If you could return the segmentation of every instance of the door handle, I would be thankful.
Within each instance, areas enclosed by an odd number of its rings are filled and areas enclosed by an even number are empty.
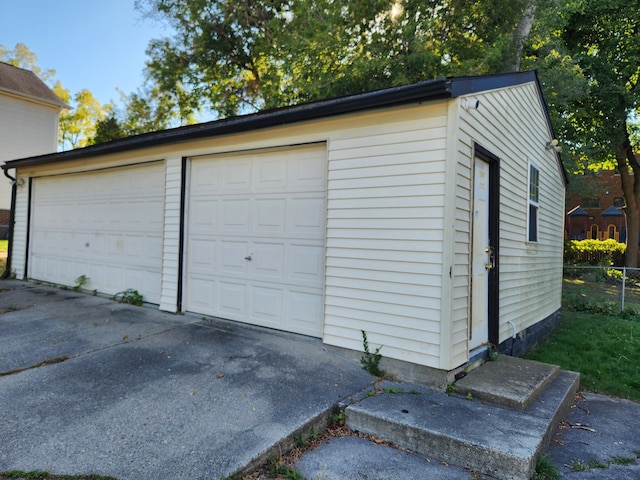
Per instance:
[[[491,247],[486,247],[485,250],[489,257],[488,259],[488,263],[485,264],[485,269],[487,270],[491,270],[495,268],[495,258],[494,249]]]

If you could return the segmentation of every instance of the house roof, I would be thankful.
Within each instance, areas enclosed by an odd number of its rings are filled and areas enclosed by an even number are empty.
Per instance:
[[[39,78],[31,71],[13,66],[4,62],[0,62],[0,92],[5,92],[34,100],[62,108],[68,108],[68,106]]]
[[[601,213],[601,216],[622,216],[624,215],[619,209],[612,205],[612,206],[608,208]]]
[[[341,97],[328,99],[292,106],[263,111],[251,114],[142,134],[73,150],[8,161],[1,168],[6,169],[40,165],[63,161],[87,158],[183,141],[213,137],[250,131],[367,110],[440,99],[444,99],[533,82],[537,85],[539,97],[543,98],[536,72],[531,71],[467,77],[449,77]],[[553,137],[553,129],[544,102],[542,104],[549,130]],[[557,153],[556,156],[566,185],[567,176]]]
[[[577,206],[571,210],[566,214],[569,216],[589,216],[588,212],[582,207],[581,206]]]

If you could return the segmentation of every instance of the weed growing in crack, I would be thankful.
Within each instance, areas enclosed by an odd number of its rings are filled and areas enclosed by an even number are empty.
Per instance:
[[[379,365],[382,357],[383,356],[379,353],[382,347],[383,346],[378,346],[375,351],[376,352],[371,353],[369,347],[368,339],[365,331],[361,329],[363,340],[363,344],[364,354],[361,358],[360,361],[366,371],[373,375],[377,377],[382,377],[385,375],[385,371],[381,369]]]
[[[136,290],[132,289],[127,289],[126,291],[119,292],[114,295],[113,299],[121,303],[125,303],[137,306],[141,306],[143,303],[143,295]]]
[[[535,470],[533,475],[532,480],[557,480],[561,477],[555,465],[551,461],[548,455],[544,454],[538,457],[536,464]]]
[[[89,279],[90,278],[85,275],[84,274],[79,276],[75,279],[75,284],[73,288],[74,291],[79,291],[88,283]]]
[[[268,475],[272,478],[281,478],[285,480],[303,480],[303,478],[298,471],[286,465],[283,461],[272,456],[268,461],[266,470]]]

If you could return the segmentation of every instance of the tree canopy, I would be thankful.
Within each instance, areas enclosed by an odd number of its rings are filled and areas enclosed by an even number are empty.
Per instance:
[[[357,0],[346,2],[327,0],[137,0],[138,8],[161,18],[173,27],[174,37],[152,40],[148,49],[147,75],[150,81],[171,98],[179,118],[184,118],[201,108],[213,109],[221,117],[436,78],[444,75],[489,73],[509,70],[518,66],[523,32],[527,34],[533,20],[533,0],[395,0]]]

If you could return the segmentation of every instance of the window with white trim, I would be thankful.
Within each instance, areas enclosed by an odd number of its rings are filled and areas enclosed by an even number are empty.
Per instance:
[[[537,167],[530,163],[529,168],[529,185],[528,208],[528,242],[538,242],[538,222],[539,200],[539,171]]]

